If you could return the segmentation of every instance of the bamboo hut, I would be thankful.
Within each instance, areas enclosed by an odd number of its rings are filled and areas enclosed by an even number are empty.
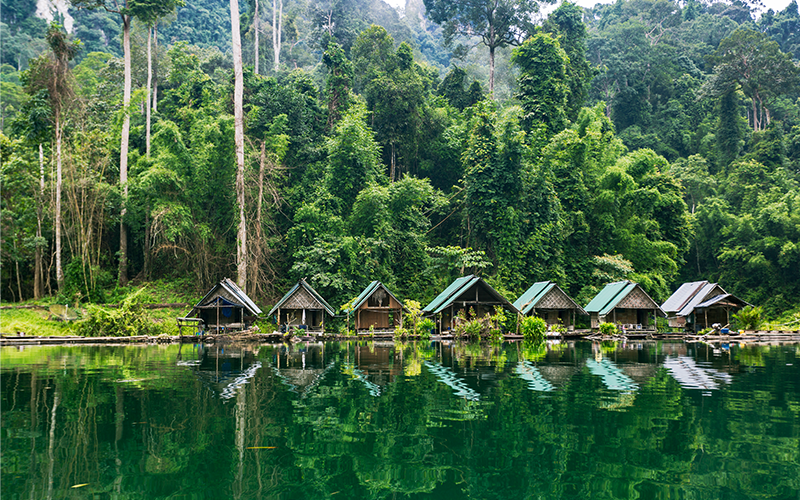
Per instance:
[[[392,330],[402,325],[403,305],[380,281],[372,281],[356,299],[348,315],[355,318],[354,330],[363,330],[371,327],[382,330]]]
[[[523,315],[536,315],[544,319],[548,325],[556,325],[561,324],[570,330],[574,329],[576,314],[587,315],[586,311],[579,305],[556,284],[551,281],[543,281],[535,283],[514,302],[514,306],[521,311]]]
[[[276,322],[279,329],[284,328],[298,327],[310,330],[324,330],[325,313],[333,317],[335,313],[334,309],[302,278],[290,291],[286,293],[280,301],[270,310],[269,315],[275,314]]]
[[[656,302],[643,290],[639,284],[626,280],[608,284],[599,292],[584,309],[591,316],[591,327],[596,330],[602,322],[608,322],[616,324],[622,330],[656,331],[655,317],[660,316],[665,317],[666,315]]]
[[[248,329],[253,322],[262,312],[248,296],[231,279],[225,278],[217,284],[197,303],[186,317],[177,319],[179,323],[199,322],[202,330],[218,332],[227,332]]]
[[[751,304],[731,294],[729,294],[718,284],[705,281],[683,283],[661,306],[667,315],[670,327],[682,328],[696,332],[713,324],[718,323],[722,325],[730,324],[731,313],[739,310]]]
[[[458,314],[461,310],[471,320],[470,311],[474,312],[475,317],[483,317],[488,313],[493,315],[495,307],[499,306],[514,314],[520,314],[519,310],[508,300],[495,290],[481,278],[473,275],[469,275],[457,279],[422,310],[423,315],[430,317],[441,313],[441,319],[439,323],[439,331],[446,329],[451,329],[455,327]]]

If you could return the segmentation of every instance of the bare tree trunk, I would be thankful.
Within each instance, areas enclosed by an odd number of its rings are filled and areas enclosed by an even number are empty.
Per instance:
[[[150,157],[151,127],[151,105],[150,107],[151,99],[152,75],[152,55],[151,40],[152,28],[148,26],[147,41],[147,53],[148,65],[147,88],[146,111],[146,156]]]
[[[283,0],[273,0],[273,21],[272,30],[274,61],[274,71],[278,72],[280,61],[280,53],[282,38],[282,18]]]
[[[391,151],[390,172],[390,182],[394,182],[395,178],[395,157],[396,159],[395,151],[395,147],[394,143],[391,143]]]
[[[238,0],[230,0],[232,44],[235,82],[234,97],[235,141],[237,164],[236,188],[237,196],[237,202],[239,206],[239,222],[237,238],[237,283],[244,291],[247,283],[247,261],[246,244],[247,234],[245,221],[244,200],[244,144],[243,121],[243,75]]]
[[[129,108],[131,96],[131,57],[130,36],[131,16],[122,14],[123,26],[124,75],[123,113],[124,117],[121,135],[120,170],[120,184],[122,188],[122,206],[120,224],[120,253],[118,283],[123,286],[128,283],[127,240],[127,228],[124,221],[127,211],[126,207],[128,195],[127,179],[128,175],[127,169],[130,126],[130,117]]]
[[[489,47],[490,57],[490,63],[489,86],[489,93],[493,95],[494,88],[494,84],[495,62],[495,48],[492,46]]]
[[[260,277],[260,270],[262,263],[262,258],[264,254],[263,247],[262,212],[264,192],[264,180],[266,165],[266,144],[262,140],[260,158],[258,182],[258,192],[255,227],[255,240],[254,250],[252,254],[253,259],[251,267],[251,292],[254,296],[258,289]]]
[[[157,112],[157,99],[158,77],[158,52],[157,29],[157,22],[153,29],[153,39],[154,49],[156,56],[154,67],[153,84],[152,109],[155,112]]]
[[[45,181],[44,168],[44,156],[42,143],[39,143],[40,188],[39,191],[39,197],[37,205],[37,223],[34,273],[34,299],[39,299],[42,295],[42,290],[43,258],[41,244],[44,196]]]
[[[56,272],[57,286],[60,292],[64,285],[64,274],[62,264],[61,248],[62,244],[61,239],[61,202],[62,180],[62,165],[61,144],[62,134],[61,129],[60,116],[56,115],[56,185],[55,210],[55,234]]]
[[[254,66],[254,73],[259,75],[259,1],[255,0],[254,21],[254,53],[255,57]]]

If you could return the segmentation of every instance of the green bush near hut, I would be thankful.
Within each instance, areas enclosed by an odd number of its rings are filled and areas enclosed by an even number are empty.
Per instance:
[[[618,335],[619,331],[616,325],[608,322],[604,322],[599,325],[599,330],[602,335]]]
[[[540,341],[544,340],[547,327],[546,321],[542,318],[533,316],[529,316],[522,319],[520,326],[520,329],[525,339],[529,341]]]
[[[735,323],[738,329],[749,330],[757,330],[763,322],[763,311],[762,307],[747,306],[738,313],[732,316]]]

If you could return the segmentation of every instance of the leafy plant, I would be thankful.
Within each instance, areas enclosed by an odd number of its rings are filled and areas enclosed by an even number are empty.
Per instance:
[[[145,288],[144,287],[131,294],[122,301],[119,308],[106,308],[88,304],[87,309],[90,318],[77,324],[77,333],[86,336],[118,336],[157,335],[165,333],[165,328],[160,324],[156,323],[143,306],[141,300]]]
[[[761,325],[763,321],[763,311],[761,306],[756,307],[750,306],[746,306],[737,314],[732,315],[734,320],[740,329],[749,330],[757,330]]]
[[[544,319],[536,316],[528,316],[522,319],[520,327],[522,333],[526,341],[540,341],[544,340],[547,327],[547,325]]]
[[[616,335],[620,332],[617,327],[614,323],[604,322],[599,325],[599,330],[601,334],[607,336]]]
[[[426,340],[430,338],[432,329],[435,327],[435,322],[429,318],[425,318],[417,324],[416,332],[421,338]]]

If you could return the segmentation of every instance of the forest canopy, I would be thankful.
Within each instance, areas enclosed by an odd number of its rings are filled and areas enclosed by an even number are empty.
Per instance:
[[[380,0],[247,1],[240,4],[243,75],[244,166],[242,190],[247,246],[247,292],[264,304],[274,303],[292,283],[303,277],[333,305],[345,304],[376,279],[401,296],[427,303],[456,276],[478,272],[498,290],[514,298],[536,281],[553,280],[584,305],[608,281],[635,280],[659,303],[684,281],[711,280],[772,314],[799,307],[800,279],[800,14],[795,0],[782,11],[757,13],[744,3],[656,0],[623,0],[586,9],[570,3],[501,2],[506,40],[487,40],[480,32],[490,22],[470,11],[451,12],[448,2],[411,0],[399,11]],[[146,2],[129,0],[129,10],[110,12],[99,3],[75,2],[51,24],[35,16],[35,1],[2,2],[1,108],[2,298],[11,302],[50,295],[63,302],[104,302],[120,280],[121,259],[133,282],[186,279],[199,290],[237,272],[236,252],[239,217],[230,11],[223,2],[189,0],[155,11]],[[129,64],[132,92],[126,105],[125,74]],[[129,26],[130,52],[122,49],[126,22]]]

